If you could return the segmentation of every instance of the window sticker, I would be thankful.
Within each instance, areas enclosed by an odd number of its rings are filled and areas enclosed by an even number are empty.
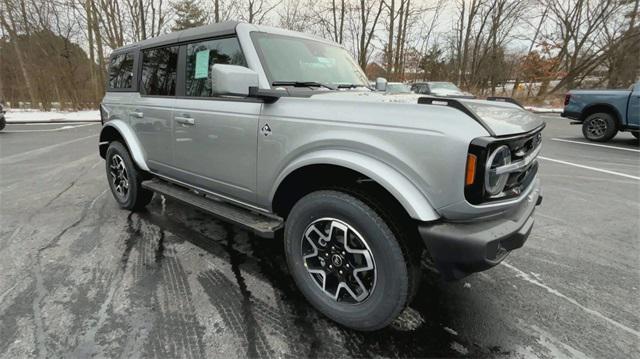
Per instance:
[[[195,73],[194,78],[197,79],[207,78],[209,69],[209,50],[205,50],[203,51],[197,51],[196,56]]]

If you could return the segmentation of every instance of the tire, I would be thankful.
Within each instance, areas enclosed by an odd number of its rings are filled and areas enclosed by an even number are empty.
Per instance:
[[[115,141],[110,143],[105,156],[106,159],[105,164],[107,178],[112,193],[121,208],[129,210],[139,210],[145,207],[151,200],[153,196],[153,192],[142,188],[141,184],[144,173],[136,167],[132,160],[126,147],[120,142]]]
[[[586,139],[597,142],[606,142],[613,138],[618,133],[616,122],[613,116],[607,113],[596,113],[587,117],[583,123],[582,128],[583,135]]]
[[[638,140],[640,140],[640,132],[631,132],[632,135]]]
[[[416,273],[413,262],[404,255],[401,244],[388,223],[375,211],[363,201],[347,193],[331,190],[323,190],[308,194],[296,203],[287,218],[285,230],[285,250],[288,267],[298,287],[308,301],[319,311],[334,321],[353,329],[367,331],[375,330],[385,327],[398,316],[408,303],[414,282],[412,275]],[[326,292],[322,287],[322,277],[326,278]],[[345,230],[348,244],[344,247]],[[348,285],[350,292],[339,284]]]
[[[6,120],[3,115],[2,119],[1,117],[0,120],[0,131],[4,129],[6,125]]]

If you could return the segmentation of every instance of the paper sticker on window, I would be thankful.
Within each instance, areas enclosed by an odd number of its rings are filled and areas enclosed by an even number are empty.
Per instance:
[[[205,51],[200,51],[196,53],[195,73],[194,78],[197,79],[207,78],[209,69],[209,50],[203,50]]]

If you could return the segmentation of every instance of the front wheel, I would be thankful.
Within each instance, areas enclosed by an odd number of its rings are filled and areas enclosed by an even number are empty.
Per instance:
[[[1,117],[0,120],[0,131],[3,130],[6,125],[6,119],[3,117]]]
[[[617,129],[615,119],[609,113],[596,113],[587,117],[583,123],[582,130],[584,137],[589,140],[597,142],[604,142],[608,141],[615,136],[618,130]]]
[[[406,307],[411,291],[413,268],[403,252],[401,244],[391,228],[379,214],[361,200],[347,193],[326,190],[314,192],[304,197],[295,204],[287,220],[285,231],[285,252],[290,271],[298,287],[310,303],[318,310],[331,319],[345,326],[359,330],[376,330],[388,325]]]
[[[146,206],[152,199],[153,192],[142,188],[141,183],[143,179],[143,174],[135,165],[132,160],[126,147],[119,142],[115,141],[110,143],[106,153],[106,172],[110,188],[115,199],[122,208],[130,210],[139,210]]]

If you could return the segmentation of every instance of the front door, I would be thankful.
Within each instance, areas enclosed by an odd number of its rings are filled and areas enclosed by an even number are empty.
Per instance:
[[[640,128],[640,82],[637,82],[632,88],[632,92],[629,98],[627,113],[627,117],[628,121],[627,125],[632,128],[636,129]]]
[[[164,47],[144,50],[141,51],[142,63],[141,69],[142,73],[139,91],[140,95],[134,101],[129,113],[130,123],[136,134],[145,152],[147,164],[152,172],[169,176],[173,159],[172,143],[173,107],[175,101],[177,77],[178,46],[168,46]]]
[[[185,67],[185,84],[184,95],[176,99],[173,114],[173,132],[174,165],[177,172],[176,179],[218,194],[234,198],[250,204],[255,202],[257,142],[258,125],[261,103],[242,99],[216,96],[212,95],[209,73],[211,66],[216,63],[223,64],[246,65],[237,38],[236,37],[208,40],[184,45]]]

